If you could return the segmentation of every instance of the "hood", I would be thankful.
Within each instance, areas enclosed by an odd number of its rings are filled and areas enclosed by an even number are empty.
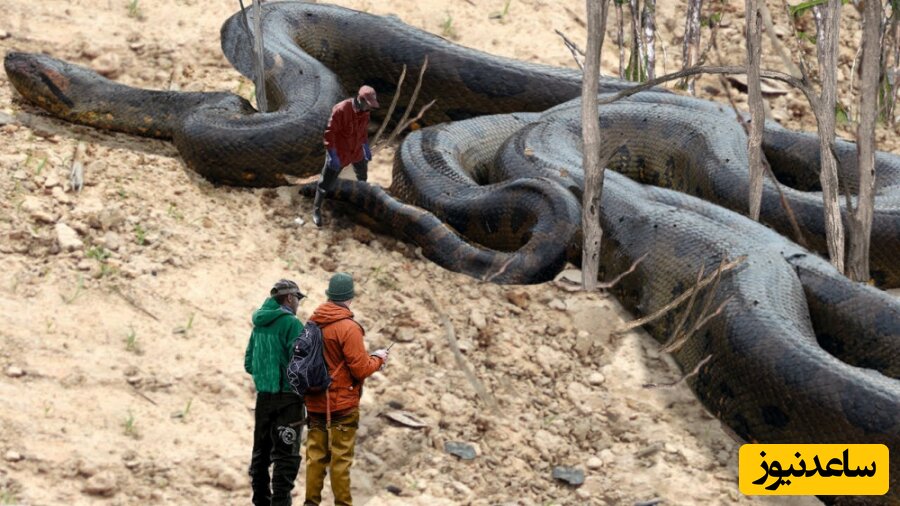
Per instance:
[[[253,313],[252,318],[252,322],[254,326],[268,326],[278,318],[285,315],[290,315],[292,314],[281,307],[273,298],[267,298],[260,308]]]
[[[330,301],[319,306],[312,315],[310,319],[320,325],[325,325],[340,320],[353,317],[353,313],[347,308]]]

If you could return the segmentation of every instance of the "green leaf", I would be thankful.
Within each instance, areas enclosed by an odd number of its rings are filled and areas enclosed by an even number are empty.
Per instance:
[[[837,125],[844,125],[849,123],[850,121],[848,112],[840,102],[835,103],[835,117]]]

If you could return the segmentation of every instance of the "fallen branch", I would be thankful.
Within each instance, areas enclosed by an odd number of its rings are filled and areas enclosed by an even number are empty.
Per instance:
[[[490,394],[468,365],[463,357],[458,345],[452,323],[447,315],[440,311],[438,303],[431,295],[426,293],[424,296],[429,302],[440,317],[445,330],[445,336],[459,368],[464,374],[483,402],[496,414],[500,413],[499,407],[496,401]]]
[[[673,300],[658,310],[641,318],[632,321],[628,323],[623,327],[614,331],[612,335],[619,335],[658,319],[663,316],[686,300],[693,296],[694,292],[702,289],[717,280],[718,276],[714,275],[704,279],[699,282],[691,289],[681,294]],[[743,263],[747,258],[745,255],[735,260],[726,263],[720,266],[721,274],[723,274],[734,269]]]
[[[515,260],[515,256],[511,256],[508,260],[504,262],[498,270],[493,273],[486,275],[480,280],[485,283],[490,282],[498,276],[505,272],[509,265]]]
[[[83,141],[79,141],[74,152],[71,166],[70,177],[70,186],[72,190],[79,192],[82,190],[84,183],[84,168],[82,160],[86,151],[86,145]]]
[[[145,394],[141,391],[135,386],[131,384],[132,388],[132,391],[139,396],[143,398],[149,402],[154,405],[158,405],[154,400]]]
[[[141,306],[131,297],[123,293],[117,286],[113,286],[112,291],[118,295],[130,305],[136,309],[149,316],[155,320],[155,321],[159,321],[158,317],[157,317],[146,309]]]

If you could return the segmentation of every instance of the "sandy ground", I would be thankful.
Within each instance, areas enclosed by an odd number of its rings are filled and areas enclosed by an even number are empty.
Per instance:
[[[329,225],[319,232],[308,221],[311,206],[292,189],[250,190],[214,186],[186,170],[172,144],[97,131],[51,119],[16,98],[4,75],[0,75],[0,362],[0,504],[249,504],[248,460],[251,446],[253,387],[241,364],[251,315],[275,279],[293,277],[311,296],[299,310],[303,318],[323,299],[328,276],[337,269],[354,273],[360,289],[354,308],[372,348],[396,342],[390,365],[367,384],[353,485],[359,505],[628,504],[660,498],[663,504],[817,504],[810,498],[759,499],[740,495],[736,479],[737,445],[685,388],[645,389],[643,383],[674,381],[681,373],[642,330],[611,338],[611,331],[630,318],[614,299],[595,294],[571,293],[556,286],[499,287],[441,270],[406,246],[328,214]],[[0,49],[41,52],[104,70],[121,82],[142,87],[235,92],[249,97],[251,85],[227,64],[219,49],[218,28],[237,5],[209,0],[41,0],[11,0],[0,13]],[[345,6],[380,14],[395,13],[406,22],[490,53],[570,67],[573,59],[553,31],[559,28],[584,48],[583,1],[512,0],[504,18],[490,17],[504,8],[504,1],[390,1],[338,1]],[[680,65],[683,2],[660,2],[659,38],[666,46],[668,71]],[[743,2],[730,1],[721,35],[723,62],[741,62]],[[811,115],[795,93],[769,98],[770,114],[794,127],[813,125]],[[71,193],[66,180],[77,142],[85,143],[85,190]],[[575,489],[550,477],[553,466],[577,466],[587,474],[585,484]],[[371,166],[374,181],[388,185],[392,152],[383,150]],[[445,442],[474,444],[479,456],[464,461],[444,452]],[[849,65],[857,45],[848,35],[842,55],[842,90],[848,90]],[[388,419],[397,410],[412,413],[428,426],[407,429]],[[440,314],[448,316],[464,358],[461,366],[452,353]],[[704,78],[697,87],[702,95],[724,98],[718,78]],[[881,148],[898,152],[897,132],[880,129]],[[613,38],[607,38],[604,72],[618,69]],[[491,394],[481,399],[463,371],[470,369]],[[783,68],[770,49],[763,63],[772,68]]]

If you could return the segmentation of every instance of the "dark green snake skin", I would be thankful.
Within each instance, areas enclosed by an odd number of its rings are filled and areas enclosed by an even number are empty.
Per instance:
[[[174,140],[187,165],[212,181],[243,186],[284,185],[284,175],[315,175],[322,166],[321,136],[331,106],[363,83],[375,86],[382,104],[389,104],[403,63],[414,77],[427,54],[430,62],[420,96],[439,100],[420,123],[431,126],[408,135],[396,157],[391,192],[363,183],[341,180],[332,198],[345,202],[395,234],[422,247],[423,254],[444,267],[498,283],[535,283],[550,279],[580,254],[581,153],[579,109],[580,73],[515,61],[462,48],[389,17],[379,17],[331,6],[301,3],[264,4],[269,96],[274,112],[258,115],[244,99],[228,93],[187,93],[140,90],[113,83],[86,69],[42,55],[11,53],[4,58],[7,74],[21,95],[60,118],[113,130]],[[721,312],[674,356],[686,371],[712,356],[689,383],[703,403],[742,438],[759,442],[884,443],[891,449],[891,492],[883,497],[823,499],[850,504],[900,504],[900,304],[884,292],[848,281],[823,260],[772,230],[790,233],[773,185],[766,181],[762,215],[768,229],[725,208],[743,211],[747,204],[746,137],[730,111],[719,104],[654,90],[600,108],[601,128],[611,160],[602,200],[604,240],[601,270],[610,279],[646,253],[646,260],[616,288],[622,301],[636,313],[651,313],[693,284],[701,264],[711,271],[722,258],[748,258],[719,285],[716,304],[731,296]],[[817,192],[818,144],[814,136],[767,124],[763,147],[784,187],[806,238],[816,251],[824,251],[821,199]],[[900,156],[879,152],[871,264],[878,285],[900,287]],[[250,44],[237,16],[222,27],[222,45],[228,59],[245,75],[251,75]],[[855,145],[839,142],[843,181],[855,191]],[[657,339],[666,339],[676,323],[673,315],[647,326]],[[628,87],[628,83],[603,80],[602,94]],[[399,104],[407,104],[412,85],[406,85]]]

